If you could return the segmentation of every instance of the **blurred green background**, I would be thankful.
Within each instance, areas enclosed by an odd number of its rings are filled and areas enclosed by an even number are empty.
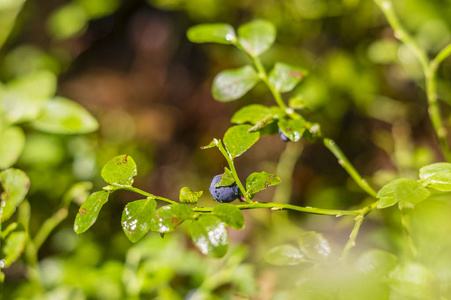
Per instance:
[[[190,0],[27,0],[19,14],[20,0],[0,0],[0,36],[0,41],[7,39],[0,53],[0,81],[7,82],[42,70],[58,76],[57,94],[76,101],[89,110],[101,124],[98,132],[86,135],[65,136],[38,132],[25,125],[26,145],[16,165],[29,174],[32,184],[28,199],[32,208],[31,228],[38,228],[55,210],[67,190],[78,181],[91,181],[96,191],[105,185],[99,174],[104,163],[119,154],[130,154],[139,165],[136,186],[157,195],[176,200],[183,185],[205,192],[199,205],[215,205],[207,191],[212,177],[222,172],[225,162],[218,151],[201,151],[199,147],[222,135],[231,124],[229,119],[241,106],[253,103],[272,104],[273,100],[262,83],[237,102],[223,103],[214,101],[210,91],[212,80],[219,71],[249,63],[248,58],[237,50],[223,45],[199,45],[190,43],[184,34],[191,25],[207,22],[225,22],[236,26],[256,18],[263,18],[275,24],[278,32],[276,44],[261,57],[268,70],[278,60],[308,69],[311,73],[294,91],[306,104],[303,114],[308,120],[321,123],[323,134],[334,139],[358,170],[377,189],[398,176],[416,179],[418,168],[443,159],[429,120],[421,67],[409,49],[397,41],[378,8],[369,0],[264,0],[260,1]],[[71,205],[69,216],[53,233],[39,252],[42,276],[40,284],[27,279],[25,263],[19,261],[5,271],[4,299],[390,299],[445,299],[451,295],[450,218],[451,207],[448,196],[432,197],[409,213],[410,233],[419,253],[413,263],[404,256],[405,247],[399,213],[396,209],[373,212],[364,223],[348,266],[312,266],[307,264],[285,267],[272,267],[262,259],[267,250],[279,244],[294,242],[306,229],[320,232],[330,241],[335,257],[339,255],[352,227],[353,219],[256,210],[245,211],[246,227],[243,231],[230,230],[232,248],[227,256],[220,260],[202,257],[181,230],[163,238],[153,232],[133,246],[121,231],[121,213],[126,202],[138,199],[128,192],[117,192],[103,210],[96,224],[85,234],[78,236],[71,230],[78,206]],[[288,186],[288,197],[277,200],[304,206],[338,209],[362,207],[367,199],[323,145],[304,143],[298,146],[282,143],[278,136],[266,136],[236,162],[239,175],[243,178],[255,171],[276,172],[281,153],[288,147],[293,154],[287,176],[292,179],[292,187]],[[451,2],[446,0],[396,0],[395,6],[400,19],[422,47],[432,56],[451,41]],[[356,275],[354,263],[367,249],[380,249],[395,254],[402,263],[389,277],[383,273],[362,278]],[[447,128],[451,99],[451,60],[446,60],[440,70],[438,88]],[[273,201],[273,188],[261,194],[259,201]],[[8,39],[8,24],[18,15]],[[296,290],[300,298],[285,292]]]

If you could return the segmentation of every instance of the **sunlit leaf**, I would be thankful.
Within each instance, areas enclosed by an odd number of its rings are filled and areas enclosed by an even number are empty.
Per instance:
[[[392,290],[392,294],[396,295],[398,299],[437,299],[436,295],[438,283],[438,280],[433,271],[418,263],[405,263],[397,266],[390,274],[387,281]]]
[[[23,231],[17,231],[10,234],[7,238],[4,244],[3,249],[4,256],[3,260],[4,268],[8,267],[19,258],[24,250],[26,245],[27,239],[26,233]]]
[[[74,230],[77,234],[81,234],[90,228],[96,221],[98,217],[100,211],[103,206],[108,200],[108,196],[109,196],[108,192],[104,191],[98,191],[93,193],[88,197],[80,208],[76,216],[74,224]]]
[[[253,197],[256,193],[265,189],[268,187],[276,185],[280,183],[281,181],[279,177],[273,174],[269,174],[269,173],[262,171],[264,172],[255,172],[248,176],[246,180],[246,189],[248,196]]]
[[[3,191],[1,195],[1,204],[3,211],[1,217],[1,221],[3,222],[9,219],[16,209],[22,202],[27,194],[30,186],[30,180],[26,173],[18,169],[11,168],[0,172],[0,180]]]
[[[227,231],[224,224],[219,217],[212,215],[201,215],[198,219],[193,221],[190,225],[189,230],[190,236],[192,240],[197,247],[203,254],[218,258],[223,257],[227,253],[229,242]]]
[[[235,206],[231,204],[226,203],[222,203],[220,204],[219,204],[213,208],[212,213],[217,216],[228,226],[237,229],[243,229],[244,227],[244,220],[243,215],[239,209]]]
[[[388,183],[380,189],[376,197],[379,199],[378,209],[389,207],[397,203],[398,200],[394,197],[396,186],[401,182],[408,179],[404,178],[400,178],[392,181]]]
[[[419,170],[419,175],[420,179],[424,180],[438,173],[447,172],[451,172],[451,163],[436,163],[423,167]]]
[[[261,54],[271,47],[275,40],[276,34],[276,30],[273,24],[267,21],[261,20],[257,20],[250,22],[243,25],[238,28],[238,38],[239,42],[244,49],[244,50],[253,55],[257,56]]]
[[[181,203],[194,204],[195,204],[198,202],[198,198],[202,196],[203,192],[203,191],[196,192],[192,190],[188,187],[183,187],[180,191],[179,199]]]
[[[59,8],[52,13],[48,20],[47,27],[49,31],[52,36],[58,39],[64,39],[69,38],[83,31],[87,24],[88,18],[85,11],[77,2],[72,2]]]
[[[308,73],[306,70],[283,63],[278,62],[271,71],[269,77],[269,81],[272,86],[278,91],[283,93],[284,92],[288,92],[292,90]]]
[[[137,174],[137,167],[135,162],[131,156],[127,155],[119,155],[114,158],[105,164],[102,170],[101,175],[104,180],[109,184],[117,186],[133,186],[134,178]]]
[[[406,179],[399,182],[396,187],[394,193],[394,198],[396,202],[398,202],[401,208],[408,207],[413,207],[413,205],[422,201],[428,198],[431,193],[419,183],[416,181],[410,179]]]
[[[217,146],[220,141],[221,140],[214,139],[207,145],[199,147],[203,150],[205,149],[209,149],[212,148],[217,147]]]
[[[40,115],[36,120],[32,122],[32,126],[36,129],[44,132],[64,134],[81,134],[93,132],[98,129],[98,122],[88,111],[79,104],[73,101],[60,97],[59,97],[47,102]]]
[[[221,176],[220,181],[214,184],[214,187],[230,186],[231,185],[234,183],[235,183],[235,178],[234,180],[233,173],[226,167],[224,167],[224,172]]]
[[[361,272],[378,276],[382,276],[387,275],[389,271],[396,267],[398,260],[396,256],[390,253],[376,249],[372,249],[374,250],[369,250],[365,252],[357,259],[356,264],[357,267]]]
[[[82,8],[89,18],[98,18],[103,17],[109,15],[115,11],[119,6],[121,4],[120,0],[77,0],[77,2]]]
[[[155,217],[151,221],[151,230],[155,232],[165,233],[169,233],[174,231],[179,225],[187,219],[193,217],[193,211],[188,207],[184,205],[178,204],[174,204],[170,205],[166,205],[159,208],[156,212]]]
[[[280,129],[290,141],[296,142],[300,140],[304,134],[305,130],[306,132],[306,128],[307,122],[303,119],[289,119],[283,118],[279,120],[278,125]]]
[[[271,111],[269,107],[257,104],[253,104],[244,107],[237,111],[233,116],[231,120],[232,123],[241,124],[245,123],[249,123],[254,124],[258,122],[266,119],[272,116]]]
[[[309,231],[302,234],[298,241],[301,252],[307,257],[313,260],[321,261],[327,259],[331,252],[330,246],[327,240],[323,236],[322,234],[313,231]]]
[[[288,244],[277,246],[273,248],[265,254],[265,261],[273,265],[297,265],[305,260],[299,248]]]
[[[259,132],[249,132],[249,129],[253,126],[247,125],[237,125],[229,128],[225,133],[223,141],[228,153],[234,158],[239,156],[242,154],[258,141],[260,135]]]
[[[295,109],[304,109],[309,108],[309,107],[308,103],[304,100],[304,98],[300,96],[295,96],[297,97],[290,98],[289,101],[289,107]]]
[[[136,242],[142,238],[150,229],[151,220],[155,217],[156,201],[152,198],[148,198],[146,199],[133,201],[128,203],[123,210],[121,222],[123,231],[131,242]]]
[[[10,167],[15,164],[23,150],[25,143],[25,135],[20,127],[13,126],[5,128],[0,132],[0,169],[5,169]]]
[[[428,187],[441,191],[445,191],[446,192],[451,191],[451,171],[447,171],[449,172],[442,172],[436,173],[428,177],[427,176]]]
[[[197,43],[209,43],[207,42],[226,44],[231,44],[236,38],[235,31],[231,25],[223,23],[215,23],[211,24],[203,24],[194,26],[188,29],[187,34],[188,39],[192,42]]]
[[[5,41],[9,35],[14,26],[15,21],[17,16],[21,10],[26,0],[10,0],[8,1],[0,1],[0,48],[2,47]]]
[[[245,66],[237,69],[223,71],[217,74],[213,82],[212,89],[212,93],[214,98],[219,101],[226,102],[236,100],[240,98],[245,95],[248,91],[254,87],[256,83],[260,80],[258,76],[253,67],[249,66]]]

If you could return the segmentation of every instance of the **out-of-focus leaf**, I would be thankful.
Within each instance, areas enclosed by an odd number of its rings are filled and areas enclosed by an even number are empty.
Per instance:
[[[224,44],[231,44],[236,38],[235,31],[231,25],[223,23],[215,23],[211,24],[203,24],[194,26],[188,29],[187,34],[188,39],[192,42],[197,43],[208,43],[208,42]]]
[[[295,109],[304,109],[309,108],[309,106],[307,102],[305,101],[303,97],[299,96],[295,96],[295,97],[289,99],[289,107]]]
[[[224,224],[219,217],[212,215],[201,215],[198,219],[193,221],[190,225],[189,230],[191,239],[197,247],[203,254],[218,258],[222,257],[227,253],[229,242],[227,231]]]
[[[413,205],[422,201],[428,198],[431,193],[419,183],[416,181],[410,179],[406,179],[399,182],[395,189],[394,196],[395,201],[399,203],[400,208],[409,207],[413,207]]]
[[[236,182],[231,171],[226,167],[224,167],[224,172],[218,182],[213,185],[216,187],[229,186]]]
[[[436,275],[430,270],[424,266],[416,263],[407,263],[399,265],[389,276],[388,282],[392,290],[391,295],[397,297],[394,299],[438,299],[438,281]]]
[[[296,247],[288,244],[277,246],[273,248],[265,254],[265,261],[271,264],[276,265],[297,265],[305,260],[300,250]]]
[[[419,175],[420,179],[424,180],[436,174],[446,172],[451,172],[451,163],[436,163],[423,167],[419,170]]]
[[[244,219],[242,214],[240,210],[235,206],[231,204],[226,203],[223,203],[219,204],[213,208],[212,213],[217,216],[228,226],[237,229],[243,229],[245,224],[244,223]]]
[[[237,111],[233,116],[231,120],[232,123],[240,124],[247,123],[255,124],[260,121],[264,120],[272,116],[271,111],[269,107],[257,104],[253,104],[244,107]]]
[[[16,162],[23,150],[25,143],[25,135],[20,127],[13,126],[5,128],[0,132],[0,169],[5,169],[11,167]]]
[[[308,73],[306,70],[283,63],[277,62],[274,67],[271,71],[269,77],[269,81],[272,86],[278,91],[283,93],[284,92],[288,92],[292,90]]]
[[[379,209],[388,207],[393,205],[397,203],[397,201],[394,196],[395,191],[396,187],[401,181],[406,180],[406,178],[401,178],[392,181],[388,183],[380,189],[376,197],[380,200],[379,201],[378,207]]]
[[[75,2],[71,2],[55,10],[48,20],[47,27],[49,31],[52,36],[58,39],[64,39],[69,38],[79,33],[84,30],[87,24],[88,18],[83,8],[79,4]]]
[[[327,259],[331,252],[331,249],[329,244],[322,234],[313,231],[309,231],[302,234],[298,241],[301,252],[307,257],[313,260],[322,261]]]
[[[171,205],[166,205],[159,208],[156,212],[155,217],[151,221],[151,225],[150,229],[155,232],[165,233],[169,233],[174,231],[182,222],[189,218],[193,217],[193,211],[188,207],[184,205],[178,204],[173,204]]]
[[[264,172],[255,172],[248,176],[246,180],[246,190],[249,197],[253,197],[256,193],[265,189],[268,187],[276,185],[280,183],[281,181],[279,177],[273,174],[269,174],[269,173],[262,171]]]
[[[73,101],[60,97],[59,97],[47,102],[40,115],[36,120],[32,122],[32,126],[36,129],[45,132],[63,134],[80,134],[89,133],[97,130],[99,125],[96,119],[84,108],[79,104]]]
[[[120,4],[120,0],[76,0],[76,1],[87,15],[90,18],[100,18],[112,14],[118,8]]]
[[[371,274],[379,277],[387,275],[389,271],[395,268],[398,262],[398,260],[396,256],[390,253],[376,249],[372,249],[374,250],[369,250],[363,253],[357,260],[356,265],[358,269],[362,272],[367,274]]]
[[[123,211],[121,220],[122,228],[124,232],[130,241],[134,243],[141,239],[150,229],[151,220],[155,217],[156,201],[152,198],[148,198],[146,199],[133,201],[128,203],[125,207]]]
[[[230,70],[225,70],[217,74],[213,82],[212,89],[212,93],[214,98],[219,101],[226,102],[236,100],[240,98],[246,94],[249,90],[253,88],[260,79],[259,78],[253,67],[248,65],[241,68]]]
[[[239,156],[242,154],[258,141],[260,135],[259,132],[249,132],[249,129],[253,126],[247,125],[236,125],[229,128],[225,133],[223,141],[228,153],[234,158]]]
[[[283,118],[279,120],[278,125],[280,129],[290,141],[296,142],[300,140],[304,134],[306,130],[306,126],[307,124],[305,120],[301,119],[287,119]]]
[[[1,221],[3,222],[9,219],[16,209],[22,202],[27,194],[30,186],[30,180],[26,173],[18,169],[11,168],[0,172],[0,180],[3,191],[1,195],[1,204],[3,211],[1,217]]]
[[[80,208],[76,216],[74,224],[74,230],[77,234],[81,234],[90,228],[96,221],[100,211],[103,206],[108,200],[109,193],[105,191],[98,191],[93,193],[88,197]]]
[[[441,191],[445,191],[446,192],[451,191],[451,171],[447,171],[449,172],[445,172],[435,173],[436,174],[430,176],[426,179],[428,183],[428,187]]]
[[[179,199],[181,203],[194,204],[195,204],[198,202],[198,198],[202,196],[203,192],[203,191],[196,192],[191,190],[189,187],[183,187],[180,191]]]
[[[276,34],[276,30],[273,24],[267,21],[261,20],[257,20],[250,22],[243,25],[238,28],[238,40],[241,45],[244,49],[246,51],[254,56],[257,56],[261,54],[271,47],[275,40]]]
[[[19,258],[24,250],[26,245],[27,239],[26,233],[23,231],[17,231],[10,234],[7,238],[5,242],[3,250],[4,256],[3,260],[0,263],[4,264],[3,269],[8,267]],[[2,267],[0,264],[0,270]]]
[[[26,0],[4,0],[0,2],[0,48],[1,48],[9,35],[14,25],[16,18],[23,6]]]
[[[127,155],[119,155],[114,158],[105,164],[101,172],[102,178],[109,184],[117,186],[133,186],[134,178],[137,174],[137,167],[135,162],[131,156]]]

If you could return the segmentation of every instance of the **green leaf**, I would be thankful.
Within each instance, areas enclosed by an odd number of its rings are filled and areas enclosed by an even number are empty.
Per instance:
[[[278,125],[281,131],[287,136],[289,140],[295,142],[300,140],[304,134],[306,130],[307,122],[303,119],[286,119],[284,118],[279,120]]]
[[[15,22],[17,16],[21,10],[26,0],[10,0],[8,1],[0,1],[0,29],[1,27],[0,34],[0,48],[1,48],[9,35],[14,26]]]
[[[223,23],[215,23],[211,24],[203,24],[194,26],[188,29],[187,34],[188,40],[195,43],[208,43],[208,42],[224,44],[230,44],[236,40],[236,36],[234,28],[231,25]]]
[[[172,204],[163,206],[156,211],[155,218],[152,219],[151,224],[151,230],[155,232],[165,233],[169,233],[174,231],[182,222],[189,218],[193,217],[193,211],[188,207],[184,205],[178,204]]]
[[[77,234],[81,234],[90,228],[96,221],[100,211],[103,206],[108,200],[109,193],[105,191],[98,191],[93,193],[88,197],[80,208],[76,216],[74,224],[74,230]]]
[[[243,215],[239,209],[235,206],[231,204],[226,203],[223,203],[219,204],[213,208],[212,213],[217,216],[228,226],[239,230],[244,228],[245,222],[244,224],[244,219]]]
[[[66,39],[71,37],[83,31],[86,26],[88,21],[88,17],[84,9],[77,2],[72,2],[67,4],[60,7],[52,13],[52,15],[48,18],[47,27],[49,31],[52,36],[58,39]]]
[[[219,101],[226,102],[236,100],[240,98],[245,95],[248,91],[254,87],[260,79],[255,71],[253,67],[248,65],[237,69],[229,70],[225,70],[217,74],[213,81],[212,88],[212,93],[214,98]]]
[[[271,71],[269,77],[269,81],[272,86],[278,91],[283,93],[291,91],[308,73],[306,70],[293,66],[283,63],[277,62],[274,67]]]
[[[447,172],[444,172],[436,173],[432,175],[427,178],[428,187],[432,188],[437,190],[446,192],[451,191],[451,171]]]
[[[389,271],[395,268],[398,262],[398,260],[396,256],[390,253],[381,250],[373,249],[374,250],[369,250],[363,253],[357,260],[356,265],[358,269],[362,272],[366,274],[371,274],[380,277],[387,275]]]
[[[30,186],[30,180],[26,173],[18,169],[11,168],[0,172],[0,180],[3,191],[1,195],[1,206],[3,207],[3,211],[1,215],[1,221],[3,222],[9,219],[16,209],[22,202],[27,194]]]
[[[331,248],[330,248],[329,244],[322,234],[312,231],[308,231],[310,232],[306,232],[299,238],[298,243],[302,253],[307,257],[313,260],[319,261],[323,261],[327,259],[331,252]]]
[[[254,56],[257,56],[261,54],[271,47],[275,40],[276,34],[276,30],[273,24],[267,21],[261,20],[257,20],[250,22],[243,25],[238,28],[238,40],[244,50]]]
[[[209,145],[199,147],[203,150],[205,149],[209,149],[212,148],[217,147],[217,146],[220,141],[221,140],[219,140],[215,138],[208,144]]]
[[[307,102],[303,99],[304,98],[300,96],[296,96],[294,97],[289,99],[289,107],[295,109],[305,109],[309,108],[309,106]]]
[[[418,263],[407,262],[399,265],[388,275],[387,281],[392,291],[395,292],[397,297],[392,299],[437,299],[437,288],[439,284],[437,276],[428,268]]]
[[[224,167],[224,172],[221,177],[219,181],[215,184],[214,183],[214,187],[230,186],[231,185],[236,182],[231,171],[226,167]]]
[[[129,240],[134,243],[141,239],[150,229],[150,225],[152,220],[155,216],[155,211],[157,203],[153,198],[147,198],[147,199],[130,202],[126,205],[123,211],[121,221],[123,230]]]
[[[189,230],[190,236],[192,240],[202,254],[211,256],[217,258],[221,258],[227,253],[229,242],[227,231],[224,224],[221,219],[214,215],[201,215],[198,219],[193,221],[190,225]]]
[[[449,172],[451,172],[451,163],[435,163],[424,167],[419,170],[419,175],[420,179],[424,180],[438,173]]]
[[[137,167],[135,162],[131,156],[127,155],[119,155],[114,158],[105,164],[101,172],[102,178],[109,184],[117,186],[133,186],[134,178],[137,174]]]
[[[96,119],[84,108],[80,104],[65,98],[57,97],[52,100],[47,102],[40,115],[36,120],[32,122],[32,126],[36,129],[45,132],[61,134],[80,134],[89,133],[97,130],[99,125]]]
[[[379,203],[377,207],[380,209],[388,207],[393,205],[397,203],[397,201],[394,196],[395,190],[397,185],[401,182],[408,179],[404,178],[400,178],[392,181],[388,183],[380,189],[377,195],[378,200],[379,198]]]
[[[7,238],[5,242],[3,250],[4,256],[3,260],[0,263],[0,269],[2,269],[1,263],[4,264],[3,268],[7,268],[20,257],[25,248],[27,240],[27,234],[23,231],[17,231],[10,234]]]
[[[258,122],[272,117],[271,111],[269,107],[257,104],[253,104],[244,107],[237,111],[233,116],[231,120],[232,123],[240,124],[247,123],[255,124]]]
[[[259,132],[249,132],[249,129],[253,126],[247,125],[236,125],[229,128],[226,132],[223,140],[228,153],[234,158],[239,156],[242,154],[258,141],[260,135]]]
[[[249,176],[246,180],[246,191],[249,197],[253,197],[256,193],[265,189],[268,187],[276,185],[280,183],[281,181],[279,177],[273,174],[269,174],[269,173],[262,171],[264,172],[255,172],[250,175]]]
[[[422,201],[428,198],[431,192],[425,188],[418,182],[410,179],[406,179],[399,182],[396,187],[394,193],[394,197],[395,201],[399,203],[400,208],[409,207],[413,207],[413,205]]]
[[[12,126],[14,127],[8,127],[1,131],[0,132],[0,169],[5,169],[10,167],[15,164],[23,150],[25,143],[25,135],[20,127]]]
[[[180,191],[180,194],[179,199],[181,203],[194,204],[195,204],[198,202],[198,198],[202,196],[203,192],[203,191],[196,192],[187,187],[183,187]]]
[[[277,246],[268,251],[264,257],[266,262],[273,265],[297,265],[305,260],[300,250],[296,247],[288,244]]]

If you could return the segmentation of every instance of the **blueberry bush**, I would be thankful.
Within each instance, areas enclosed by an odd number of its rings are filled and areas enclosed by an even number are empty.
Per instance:
[[[378,39],[365,48],[376,63],[393,63],[393,55],[405,63],[407,71],[398,68],[387,73],[388,78],[402,72],[413,72],[411,81],[416,81],[427,105],[400,104],[391,98],[402,95],[377,96],[375,101],[367,100],[367,94],[376,93],[374,77],[358,70],[352,59],[342,54],[330,56],[327,87],[312,63],[294,64],[287,55],[267,55],[278,48],[278,30],[270,18],[255,18],[238,26],[213,21],[192,26],[186,30],[186,38],[193,44],[211,44],[212,57],[229,55],[237,66],[217,72],[211,83],[211,94],[219,103],[236,108],[222,137],[212,136],[197,150],[212,164],[221,174],[209,170],[208,176],[180,172],[180,177],[189,183],[168,189],[171,196],[161,195],[159,187],[143,188],[138,171],[144,152],[126,147],[111,147],[106,158],[102,136],[95,137],[103,165],[99,171],[103,183],[91,176],[97,188],[91,193],[92,182],[79,182],[67,187],[56,212],[34,230],[31,215],[33,207],[26,199],[30,188],[30,177],[15,165],[23,151],[25,142],[35,131],[61,135],[87,134],[98,130],[99,122],[78,103],[56,95],[56,73],[40,69],[14,78],[1,86],[2,142],[0,146],[2,197],[1,223],[2,255],[2,282],[8,283],[8,269],[13,263],[25,266],[27,281],[6,292],[18,298],[59,297],[65,299],[137,299],[146,298],[171,299],[340,299],[448,299],[451,294],[449,275],[451,264],[447,254],[451,248],[448,236],[450,231],[451,153],[448,143],[446,110],[439,99],[449,103],[444,78],[450,77],[444,66],[451,53],[450,33],[443,28],[442,39],[430,37],[440,25],[417,35],[411,34],[412,19],[399,17],[397,6],[390,0],[342,1],[349,7],[372,5],[370,11],[380,10],[390,29],[383,25],[391,39]],[[373,153],[364,160],[373,160],[373,177],[363,176],[345,153],[353,150],[348,145],[344,151],[326,132],[332,132],[343,104],[319,103],[320,99],[334,96],[325,90],[334,86],[356,99],[354,105],[360,114],[390,125],[392,137],[380,129],[371,139],[385,154]],[[294,178],[297,165],[308,148],[335,159],[326,158],[326,172],[335,172],[329,161],[343,168],[335,177],[347,177],[339,188],[321,184],[306,203],[298,203],[293,195],[299,183]],[[61,8],[50,18],[49,29],[56,38],[64,39],[83,31],[88,21],[114,12],[119,2],[98,1],[98,6],[75,0]],[[205,16],[184,1],[148,1],[160,9],[185,10],[191,18],[203,20],[218,17],[206,3]],[[414,128],[411,114],[428,116],[428,147],[414,143]],[[39,259],[38,251],[51,235],[62,240],[60,247],[66,256]],[[282,149],[275,164],[245,164],[271,147]],[[81,205],[74,213],[73,231],[54,232],[69,214],[71,201]],[[120,224],[124,235],[114,235],[106,222]],[[112,255],[102,260],[102,242],[112,246]],[[91,237],[96,230],[102,230],[108,243]],[[386,171],[381,161],[390,161],[397,171]],[[74,19],[70,27],[63,24],[66,15]],[[190,177],[207,176],[201,185]],[[105,221],[109,214],[121,217]],[[334,226],[343,233],[332,235]],[[280,27],[285,20],[274,17]],[[78,241],[84,246],[67,246]],[[244,234],[261,236],[243,238]]]

